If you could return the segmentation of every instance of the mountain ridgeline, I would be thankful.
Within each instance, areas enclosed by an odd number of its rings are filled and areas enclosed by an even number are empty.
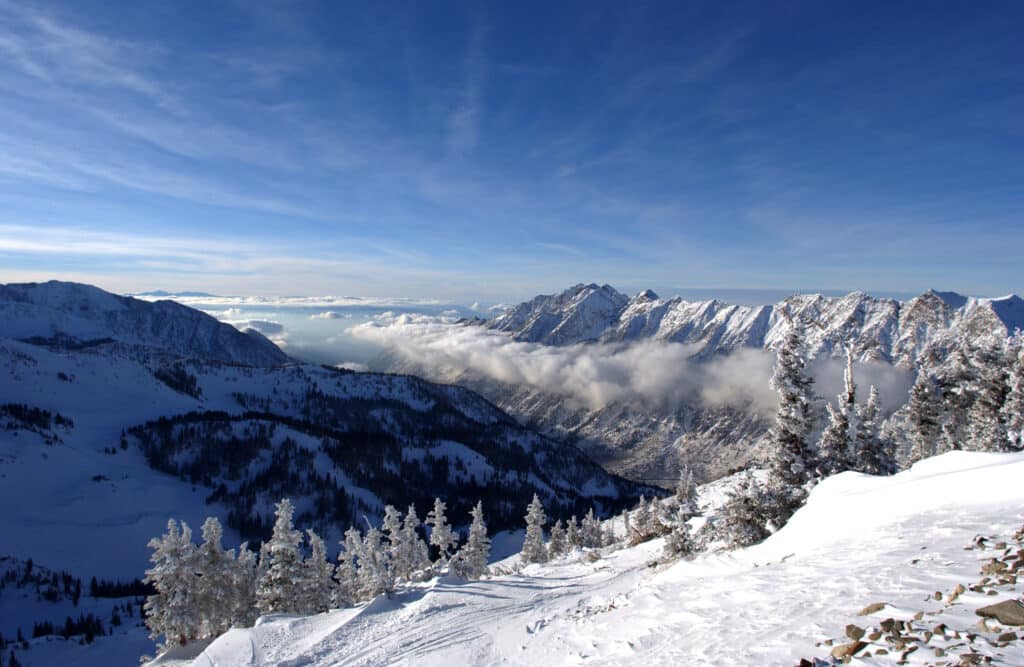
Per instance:
[[[287,355],[257,331],[250,329],[243,332],[207,314],[172,301],[148,301],[112,294],[85,284],[51,281],[46,283],[0,284],[0,338],[17,339],[70,350],[92,347],[117,347],[121,355],[128,355],[141,360],[167,361],[182,357],[206,359],[257,366],[274,366],[292,361]]]
[[[767,373],[775,351],[794,325],[800,327],[806,355],[818,363],[844,356],[849,348],[866,370],[880,371],[899,380],[881,391],[890,412],[903,403],[918,366],[941,364],[958,342],[991,334],[1004,337],[1024,326],[1024,301],[1015,295],[993,299],[970,298],[949,292],[929,291],[908,301],[875,298],[858,291],[842,297],[795,295],[773,305],[751,306],[732,305],[716,300],[693,302],[677,298],[663,299],[648,289],[631,298],[607,285],[579,284],[559,294],[537,296],[489,320],[466,320],[463,324],[506,333],[515,341],[553,347],[607,345],[618,346],[647,341],[693,345],[692,362],[710,364],[736,355],[761,353],[761,369]],[[475,368],[435,367],[421,360],[386,355],[379,366],[467,386],[483,394],[507,412],[558,437],[569,439],[608,469],[630,478],[666,482],[675,477],[681,460],[687,462],[702,479],[714,479],[747,462],[763,458],[771,413],[740,404],[714,405],[695,400],[666,403],[650,401],[614,401],[598,406],[568,403],[563,396],[539,386],[507,383]],[[767,389],[767,375],[758,381]]]
[[[773,305],[751,306],[732,305],[716,300],[692,302],[678,298],[662,299],[648,289],[631,298],[606,285],[577,285],[556,295],[540,295],[482,324],[488,328],[509,333],[517,340],[552,345],[566,345],[590,342],[623,342],[651,339],[704,345],[703,355],[722,354],[742,348],[776,349],[795,320],[805,325],[805,343],[810,356],[845,354],[845,346],[852,346],[857,359],[882,361],[912,367],[928,349],[953,336],[985,334],[998,331],[1007,336],[1024,325],[1024,300],[1015,295],[993,299],[968,298],[951,292],[928,291],[906,302],[872,297],[860,291],[841,297],[797,294]]]

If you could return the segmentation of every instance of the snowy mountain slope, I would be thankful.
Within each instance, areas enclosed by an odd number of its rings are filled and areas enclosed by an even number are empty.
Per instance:
[[[824,297],[820,295],[796,295],[770,306],[735,306],[718,301],[690,302],[678,298],[662,299],[648,289],[631,299],[608,286],[577,285],[558,295],[540,295],[485,323],[490,328],[511,333],[516,340],[562,345],[591,341],[621,342],[650,338],[685,343],[704,343],[706,355],[724,353],[744,347],[773,349],[783,338],[794,320],[806,323],[808,349],[812,356],[843,354],[843,345],[851,341],[859,358],[880,360],[907,365],[913,364],[928,343],[940,336],[961,332],[998,331],[1005,335],[1024,327],[1024,300],[1014,295],[997,299],[966,298],[952,293],[927,292],[907,302],[875,298],[858,291],[842,297]]]
[[[290,362],[289,357],[258,332],[251,330],[242,332],[206,314],[171,301],[151,302],[112,294],[92,286],[75,283],[51,281],[46,283],[33,283],[0,285],[0,338],[48,340],[52,344],[65,347],[87,344],[118,345],[136,350],[137,356],[145,356],[146,352],[159,352],[162,359],[186,356],[262,366],[270,366]]]
[[[988,553],[965,550],[977,534],[1011,538],[1022,523],[1024,455],[953,452],[924,462],[896,476],[878,479],[848,472],[824,481],[783,529],[761,544],[741,551],[701,555],[690,561],[665,563],[659,540],[608,553],[594,561],[575,554],[546,565],[531,565],[521,572],[468,583],[446,578],[401,591],[391,600],[380,598],[364,606],[307,617],[265,617],[255,628],[231,630],[191,660],[167,656],[160,665],[385,665],[515,664],[793,665],[802,657],[828,655],[818,643],[841,635],[846,624],[877,624],[886,617],[909,621],[920,611],[928,628],[943,622],[949,629],[974,634],[969,649],[1008,666],[1024,662],[1024,643],[1000,643],[998,625],[979,631],[975,609],[1021,593],[1021,586],[989,587],[997,596],[967,591],[953,605],[933,599],[933,591],[948,593],[958,584],[974,582]],[[917,651],[908,658],[911,665],[937,662],[933,651]],[[854,664],[895,664],[901,653],[892,652]],[[961,640],[934,638],[934,646],[968,645],[966,633]],[[877,601],[887,605],[865,617],[857,611]]]
[[[457,387],[431,384],[414,377],[355,373],[306,365],[266,368],[193,360],[175,366],[193,380],[198,398],[174,391],[138,362],[119,356],[92,352],[57,352],[22,342],[0,339],[0,404],[24,404],[71,420],[72,427],[56,426],[41,434],[9,417],[0,431],[0,500],[8,511],[0,514],[4,553],[71,570],[82,576],[138,577],[146,565],[148,539],[162,532],[169,516],[180,517],[197,527],[204,515],[215,513],[232,525],[227,509],[245,507],[253,520],[279,498],[276,494],[315,487],[321,495],[363,499],[350,509],[375,516],[385,502],[406,505],[415,499],[423,512],[435,494],[453,498],[455,508],[480,498],[503,498],[491,511],[496,528],[512,521],[535,491],[573,512],[596,503],[610,508],[640,493],[640,488],[608,474],[576,450],[524,428],[478,395]],[[296,447],[287,459],[292,467],[308,460],[283,486],[261,473],[279,463],[285,438]],[[346,514],[336,530],[345,530],[356,514]],[[245,443],[245,453],[215,443]],[[223,482],[226,486],[207,507],[208,499]],[[260,429],[275,431],[272,436],[259,436]]]

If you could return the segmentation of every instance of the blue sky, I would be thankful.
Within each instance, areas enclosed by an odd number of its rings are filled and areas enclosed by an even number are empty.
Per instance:
[[[58,278],[87,281],[113,290],[187,289],[236,294],[338,294],[512,300],[582,282],[608,282],[622,289],[743,288],[917,292],[932,286],[986,296],[1024,290],[1021,266],[1024,244],[1024,6],[1019,3],[510,3],[236,3],[0,2],[0,281]]]

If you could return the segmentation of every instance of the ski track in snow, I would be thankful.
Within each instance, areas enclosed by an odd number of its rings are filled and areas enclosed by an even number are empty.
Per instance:
[[[741,551],[706,555],[674,564],[654,563],[661,560],[661,539],[613,552],[591,564],[577,554],[546,565],[529,565],[523,572],[467,583],[448,577],[399,591],[391,600],[382,597],[364,606],[306,618],[270,617],[251,630],[235,630],[211,644],[194,665],[202,667],[372,665],[572,665],[576,664],[713,665],[793,665],[802,657],[827,657],[829,648],[815,645],[824,639],[841,637],[846,624],[870,625],[888,617],[908,620],[917,610],[927,613],[925,623],[945,622],[973,630],[977,607],[1007,598],[968,593],[953,607],[931,599],[933,593],[976,581],[981,560],[994,554],[964,550],[976,534],[1009,537],[1024,519],[1024,456],[954,452],[922,463],[894,477],[878,479],[847,472],[819,484],[808,503],[785,528],[764,543]],[[1014,644],[1006,648],[988,648],[998,664],[1024,664],[1024,647]],[[899,654],[855,659],[853,664],[892,664]],[[890,605],[871,617],[857,616],[858,610],[875,601]],[[909,664],[933,664],[936,660],[929,650],[911,654]]]

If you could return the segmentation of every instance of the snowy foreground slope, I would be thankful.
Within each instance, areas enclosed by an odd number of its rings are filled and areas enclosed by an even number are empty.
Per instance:
[[[964,549],[980,534],[1009,541],[1024,519],[1024,454],[951,453],[924,461],[893,477],[874,478],[848,472],[826,480],[814,490],[808,502],[783,529],[762,544],[737,552],[712,554],[673,564],[663,562],[660,540],[617,551],[607,551],[597,560],[572,555],[553,563],[468,584],[445,578],[360,607],[305,618],[265,617],[255,628],[231,630],[191,660],[167,655],[160,665],[377,665],[382,664],[453,665],[501,664],[794,665],[803,657],[827,657],[831,648],[817,643],[842,636],[846,624],[877,625],[884,619],[909,620],[920,611],[926,628],[941,623],[964,632],[961,640],[935,638],[932,646],[909,654],[909,664],[944,664],[931,647],[968,643],[966,631],[976,633],[969,647],[999,664],[1024,665],[1024,649],[1018,641],[999,646],[997,635],[1009,628],[977,630],[976,608],[1020,595],[1020,586],[995,587],[996,595],[967,591],[951,605],[933,596],[978,581],[980,565],[994,553]],[[882,656],[853,659],[854,664],[892,664],[900,657],[898,651]],[[858,612],[874,602],[887,605],[863,617]]]

